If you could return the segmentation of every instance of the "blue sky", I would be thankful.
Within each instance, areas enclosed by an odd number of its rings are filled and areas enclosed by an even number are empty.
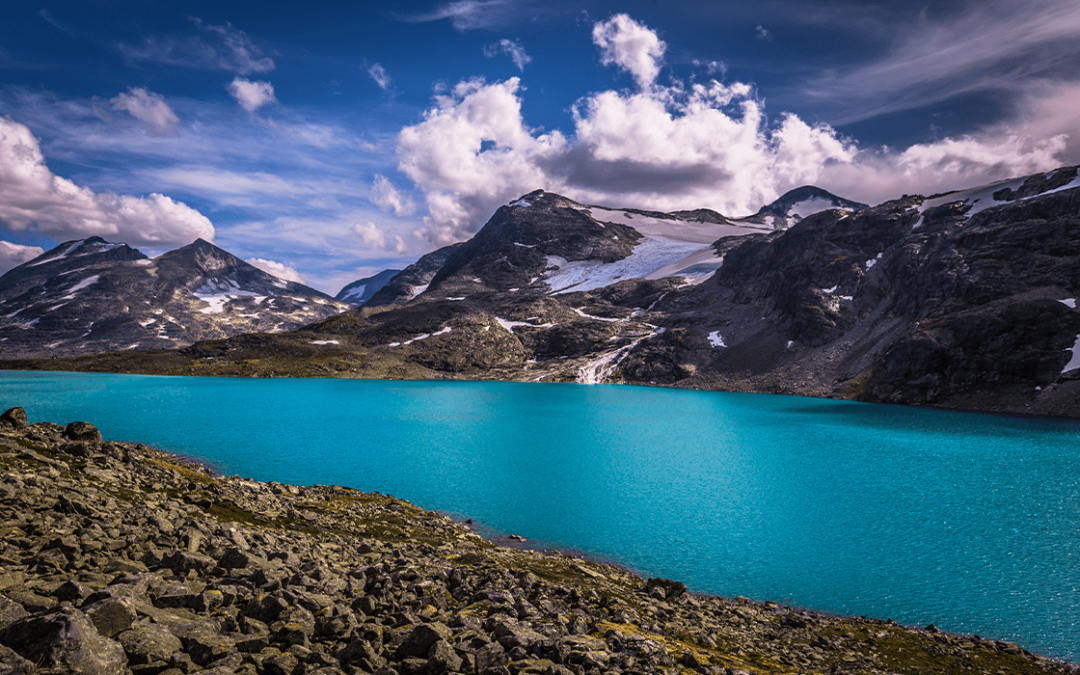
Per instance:
[[[800,0],[651,2],[463,0],[448,2],[281,3],[271,2],[15,2],[8,2],[0,33],[0,272],[62,241],[97,234],[156,254],[201,236],[266,269],[333,293],[356,278],[406,264],[438,246],[470,237],[500,204],[540,187],[589,203],[663,210],[708,207],[733,216],[746,215],[792,187],[811,183],[872,204],[906,193],[928,194],[1080,162],[1080,0],[945,2],[906,0]]]

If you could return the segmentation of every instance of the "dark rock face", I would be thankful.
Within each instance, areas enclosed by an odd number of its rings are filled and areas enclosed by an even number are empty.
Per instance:
[[[415,263],[393,277],[380,289],[373,294],[365,304],[372,307],[390,305],[402,304],[411,300],[428,288],[432,280],[448,259],[462,244],[458,243],[439,249],[423,256]]]
[[[278,279],[203,240],[152,259],[125,245],[106,242],[97,236],[84,240],[66,243],[0,276],[0,348],[6,358],[37,356],[49,357],[132,349],[163,349],[187,345],[199,340],[251,332],[286,331],[343,311],[350,306],[300,284]]]
[[[338,675],[356,673],[580,675],[672,673],[677,665],[702,673],[899,673],[1006,672],[1012,675],[1079,674],[1079,667],[1030,655],[1017,645],[900,626],[891,621],[828,616],[771,603],[695,595],[677,580],[639,578],[623,569],[559,554],[494,546],[462,525],[389,496],[330,486],[293,486],[217,476],[202,467],[138,444],[85,441],[82,455],[69,455],[63,426],[41,423],[22,428],[0,427],[0,665],[0,673],[156,675]],[[64,562],[53,566],[42,555],[53,550]]]
[[[388,269],[370,277],[363,278],[346,285],[334,298],[339,301],[360,304],[366,303],[377,292],[381,289],[402,270]]]

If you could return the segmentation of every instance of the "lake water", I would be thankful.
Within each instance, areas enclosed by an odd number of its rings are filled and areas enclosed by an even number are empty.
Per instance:
[[[644,575],[680,579],[699,592],[775,600],[805,608],[877,617],[1018,642],[1033,652],[1080,661],[1080,424],[792,397],[609,386],[467,382],[175,378],[147,376],[1,372],[0,407],[25,406],[32,421],[95,422],[107,439],[139,441],[204,460],[223,473],[281,482],[338,484],[387,493],[553,547],[569,548],[628,566]]]

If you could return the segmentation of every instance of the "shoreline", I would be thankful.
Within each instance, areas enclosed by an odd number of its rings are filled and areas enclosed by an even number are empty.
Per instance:
[[[618,382],[590,383],[559,381],[516,380],[493,378],[404,378],[382,377],[350,377],[290,375],[174,374],[167,373],[99,371],[89,370],[57,370],[4,368],[5,360],[0,360],[0,372],[54,374],[116,375],[123,376],[208,379],[217,378],[227,379],[280,380],[351,380],[381,382],[472,383],[497,383],[532,385],[605,386],[753,395],[768,396],[787,396],[820,400],[905,408],[922,411],[937,411],[975,414],[1012,419],[1057,423],[1074,422],[1080,425],[1080,411],[1074,416],[1059,414],[944,406],[912,403],[897,403],[861,400],[857,399],[797,392],[777,392],[712,388],[705,388],[697,385],[681,386],[674,384],[654,384]]]
[[[1016,645],[860,617],[841,617],[765,602],[690,593],[677,580],[645,579],[622,568],[569,555],[495,545],[450,518],[393,497],[334,486],[296,486],[217,475],[201,464],[139,444],[102,441],[98,429],[87,423],[28,425],[16,410],[0,416],[0,512],[5,529],[0,558],[0,664],[14,664],[27,672],[93,672],[184,675],[202,670],[218,675],[295,675],[469,673],[496,675],[701,672],[722,674],[1007,672],[1080,674],[1080,666],[1031,654]],[[63,640],[43,640],[41,631],[68,635],[81,630],[78,649]],[[89,654],[95,668],[75,663]]]

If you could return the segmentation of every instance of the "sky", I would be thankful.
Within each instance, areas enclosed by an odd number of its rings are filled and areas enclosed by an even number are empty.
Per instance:
[[[0,27],[0,273],[64,241],[96,235],[133,246],[152,256],[203,238],[272,273],[335,294],[347,283],[389,268],[401,268],[437,247],[470,238],[500,206],[538,188],[591,204],[661,210],[710,208],[732,217],[748,215],[792,188],[812,183],[847,198],[874,204],[905,194],[931,194],[1080,163],[1080,0],[792,0],[568,1],[492,0],[331,2],[87,0],[72,2],[8,0]]]

